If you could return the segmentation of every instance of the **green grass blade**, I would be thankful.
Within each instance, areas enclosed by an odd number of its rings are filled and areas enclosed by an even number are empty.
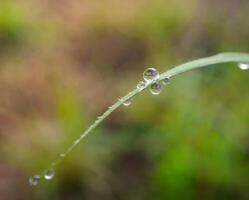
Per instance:
[[[175,67],[161,74],[160,79],[165,79],[163,78],[175,76],[184,72],[190,71],[195,69],[212,65],[217,64],[231,62],[235,62],[239,63],[242,62],[248,63],[249,61],[249,54],[245,53],[222,53],[209,57],[203,58],[192,61],[186,63]]]
[[[232,62],[241,63],[249,63],[249,54],[245,53],[222,53],[213,56],[199,59],[177,66],[161,74],[159,80],[165,79],[166,78],[175,76],[180,74],[186,72],[196,69],[212,65],[222,63]],[[53,162],[52,162],[47,170],[45,170],[40,175],[44,175],[48,169],[49,169],[53,168],[59,164],[88,134],[93,130],[103,121],[113,112],[121,106],[123,105],[123,103],[136,95],[142,92],[142,90],[135,88],[135,89],[128,93],[128,94],[121,98],[104,112],[101,116],[98,117],[96,121],[92,124],[76,139],[72,145]],[[151,82],[143,89],[145,89],[150,86],[153,82]]]

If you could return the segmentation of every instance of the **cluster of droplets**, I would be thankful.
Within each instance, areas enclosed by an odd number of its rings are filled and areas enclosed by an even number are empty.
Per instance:
[[[163,79],[162,80],[160,83],[160,76],[158,70],[155,68],[147,68],[143,73],[143,77],[144,81],[142,81],[138,82],[137,87],[137,89],[141,91],[144,90],[150,83],[150,90],[151,94],[155,95],[159,95],[161,92],[162,88],[162,84],[165,85],[166,85],[169,83],[170,79],[170,77],[167,77]],[[132,102],[132,100],[131,98],[127,100],[122,104],[125,106],[130,106]]]
[[[143,77],[144,81],[142,81],[138,82],[137,87],[137,89],[141,91],[144,90],[150,83],[150,90],[151,94],[155,95],[159,95],[160,94],[162,89],[162,85],[166,85],[169,84],[170,80],[170,77],[167,77],[161,80],[161,82],[159,81],[160,77],[160,75],[157,69],[152,67],[151,68],[147,68],[143,73]],[[249,63],[239,63],[238,66],[241,70],[248,70],[249,68]],[[122,104],[125,106],[130,106],[132,102],[132,99],[128,99]]]
[[[36,186],[39,182],[41,179],[41,175],[35,175],[29,178],[29,184],[32,186]],[[54,178],[55,172],[53,168],[52,168],[48,170],[44,173],[43,178],[46,180],[50,180]]]
[[[170,79],[169,77],[164,78],[161,82],[159,80],[160,76],[158,70],[154,68],[148,68],[144,71],[143,75],[144,81],[145,81],[147,86],[147,84],[151,84],[150,86],[150,90],[151,94],[155,95],[159,95],[161,92],[162,88],[162,84],[165,85],[167,85],[169,83]]]
[[[249,63],[239,63],[238,66],[241,70],[248,70],[249,68]]]
[[[161,82],[159,81],[160,77],[158,70],[156,68],[150,67],[152,68],[147,68],[143,73],[143,77],[144,81],[140,81],[137,85],[137,89],[141,91],[144,90],[150,83],[150,90],[151,94],[155,95],[159,95],[160,94],[162,89],[162,85],[166,85],[169,84],[170,80],[170,77],[167,77],[161,80]],[[249,63],[239,63],[238,66],[241,70],[248,70],[249,68]],[[130,98],[123,103],[124,106],[130,106],[132,102],[132,99]]]

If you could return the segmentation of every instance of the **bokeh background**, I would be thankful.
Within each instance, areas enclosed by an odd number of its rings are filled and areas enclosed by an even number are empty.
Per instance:
[[[243,0],[102,0],[1,0],[0,5],[0,200],[45,200],[50,199],[57,200],[100,199],[104,200],[181,199],[249,199],[249,72],[240,70],[235,63],[215,66],[187,73],[173,79],[159,96],[153,96],[147,91],[135,98],[130,107],[123,107],[114,113],[99,127],[92,132],[56,169],[55,179],[48,181],[42,181],[37,187],[30,187],[27,181],[29,177],[42,171],[64,151],[100,113],[135,86],[141,78],[145,67],[155,66],[162,72],[174,66],[194,59],[228,51],[249,52],[249,0]]]

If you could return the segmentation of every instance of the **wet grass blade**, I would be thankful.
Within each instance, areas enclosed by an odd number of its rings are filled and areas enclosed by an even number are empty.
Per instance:
[[[216,64],[231,62],[242,63],[249,63],[249,54],[243,53],[222,53],[213,56],[199,59],[180,65],[177,66],[161,74],[159,80],[163,80],[163,79],[179,75],[179,74],[200,68],[205,67]],[[45,175],[61,162],[85,137],[87,135],[93,130],[113,112],[118,108],[123,105],[126,101],[142,92],[143,90],[136,88],[135,89],[128,93],[128,94],[121,98],[115,103],[111,106],[90,125],[73,143],[65,152],[60,154],[60,155],[55,161],[50,164],[49,168],[43,171],[40,175],[36,175],[30,178],[30,179],[31,184],[34,179],[35,181],[37,177],[41,177],[41,175]],[[154,83],[152,81],[151,83],[147,84],[144,89],[145,89]],[[35,185],[38,183],[34,184]]]

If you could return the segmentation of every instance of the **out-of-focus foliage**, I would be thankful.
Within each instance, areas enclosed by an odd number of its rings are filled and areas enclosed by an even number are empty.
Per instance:
[[[149,66],[157,66],[159,70],[164,71],[175,65],[194,59],[226,51],[249,51],[249,0],[165,0],[118,1],[114,0],[91,1],[77,0],[72,1],[30,0],[1,0],[0,5],[0,171],[0,199],[129,199],[249,199],[249,91],[248,87],[249,73],[238,69],[235,64],[228,64],[187,73],[174,79],[159,97],[152,96],[147,92],[135,98],[131,106],[123,108],[113,114],[105,123],[86,138],[57,168],[55,178],[51,181],[42,183],[35,188],[30,188],[27,183],[28,177],[42,170],[73,142],[92,121],[121,95],[123,95],[141,79],[143,70]]]

